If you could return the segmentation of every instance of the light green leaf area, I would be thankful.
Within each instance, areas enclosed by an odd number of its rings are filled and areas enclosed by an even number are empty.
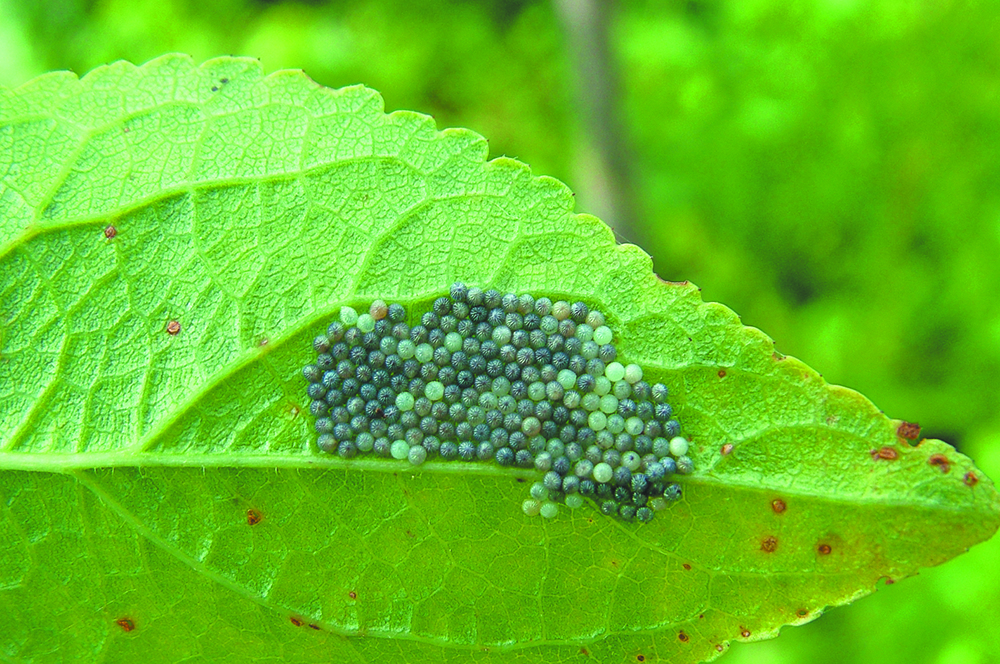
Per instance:
[[[703,303],[696,286],[661,282],[639,248],[617,245],[610,230],[595,218],[576,214],[568,188],[504,157],[487,163],[487,141],[466,130],[437,131],[431,119],[411,112],[384,114],[380,97],[368,88],[324,89],[297,71],[264,76],[255,60],[223,58],[199,66],[173,55],[138,68],[119,62],[83,77],[52,73],[0,96],[0,662],[697,662],[715,657],[734,641],[760,639],[873,591],[880,580],[897,581],[992,536],[1000,519],[1000,502],[992,484],[963,456],[938,440],[912,445],[897,436],[897,425],[854,391],[830,386],[804,364],[775,353],[771,341],[723,306]],[[669,385],[677,417],[693,444],[696,473],[683,479],[683,498],[646,525],[603,517],[591,503],[546,521],[520,510],[534,473],[486,464],[344,460],[317,451],[300,369],[314,356],[311,343],[344,303],[365,307],[375,297],[403,303],[414,317],[454,281],[585,301],[607,314],[622,356]]]

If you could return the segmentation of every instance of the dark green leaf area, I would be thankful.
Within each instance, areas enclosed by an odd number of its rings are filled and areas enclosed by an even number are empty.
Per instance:
[[[347,459],[370,457],[394,458],[418,466],[434,458],[446,462],[484,462],[505,467],[533,468],[544,475],[521,506],[526,514],[555,518],[559,502],[578,508],[586,497],[595,501],[605,515],[646,522],[682,494],[671,476],[691,474],[693,466],[663,383],[648,384],[638,364],[622,365],[604,314],[584,303],[470,287],[458,281],[426,310],[409,313],[401,304],[374,300],[365,314],[345,305],[323,335],[315,337],[316,362],[303,368],[319,449]]]

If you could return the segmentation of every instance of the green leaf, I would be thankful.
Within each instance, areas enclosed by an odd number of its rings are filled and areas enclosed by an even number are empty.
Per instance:
[[[0,610],[0,659],[13,662],[374,661],[695,662],[712,658],[732,641],[761,639],[873,591],[879,580],[900,580],[990,537],[1000,524],[1000,497],[971,461],[938,440],[911,446],[896,434],[899,426],[853,390],[830,386],[804,364],[775,353],[771,341],[723,306],[703,303],[696,286],[658,281],[639,248],[616,245],[609,229],[591,216],[574,214],[571,192],[508,158],[486,162],[487,142],[465,129],[437,132],[430,118],[406,111],[385,115],[379,95],[361,86],[327,91],[296,71],[265,76],[252,59],[221,58],[197,67],[184,57],[165,56],[140,68],[116,62],[81,79],[59,72],[0,93]],[[299,368],[312,357],[311,342],[342,304],[364,305],[375,297],[423,308],[454,281],[583,300],[602,309],[621,338],[620,353],[669,385],[698,470],[684,482],[684,499],[646,525],[607,519],[589,505],[549,521],[525,516],[519,507],[533,473],[492,466],[345,460],[317,452]]]

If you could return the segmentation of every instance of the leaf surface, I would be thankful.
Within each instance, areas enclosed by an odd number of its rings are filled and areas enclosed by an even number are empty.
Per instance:
[[[264,76],[253,60],[224,57],[201,65],[169,55],[139,67],[117,62],[83,77],[54,73],[0,94],[0,601],[0,660],[15,662],[104,661],[696,662],[713,658],[732,641],[760,639],[873,591],[879,579],[897,581],[991,536],[1000,522],[1000,501],[991,482],[964,457],[937,440],[908,445],[893,422],[851,389],[830,386],[804,364],[776,353],[770,340],[721,305],[703,303],[696,286],[659,281],[639,248],[616,244],[610,230],[595,218],[576,214],[567,187],[507,158],[486,162],[487,142],[465,129],[438,132],[429,118],[411,112],[383,113],[381,97],[362,86],[328,91],[295,71]],[[627,524],[604,517],[590,504],[549,521],[525,516],[519,507],[534,473],[490,466],[339,459],[316,451],[300,368],[313,357],[311,342],[344,303],[363,307],[375,297],[424,308],[454,281],[585,301],[603,311],[618,334],[620,355],[669,385],[698,470],[684,481],[684,498],[649,524]]]

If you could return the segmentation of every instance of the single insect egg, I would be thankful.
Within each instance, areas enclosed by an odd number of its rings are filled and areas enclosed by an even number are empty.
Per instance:
[[[340,309],[340,322],[347,327],[352,327],[358,322],[358,314],[354,309],[348,306],[345,306]]]
[[[384,319],[388,313],[388,306],[383,300],[374,300],[370,306],[369,311],[369,315],[376,321]]]
[[[405,440],[395,440],[391,445],[390,452],[393,458],[401,460],[408,458],[410,447]]]
[[[546,501],[541,505],[540,512],[541,516],[547,519],[555,518],[558,514],[558,506],[555,502]]]
[[[681,437],[675,437],[669,441],[669,453],[675,457],[680,457],[686,455],[689,449],[689,444],[687,440]]]
[[[622,380],[625,375],[625,367],[619,362],[615,361],[608,364],[605,369],[605,375],[609,381],[616,382]]]
[[[595,465],[592,472],[593,478],[597,483],[605,483],[610,482],[613,477],[613,470],[611,466],[604,462],[602,462]]]
[[[540,512],[542,504],[539,500],[533,499],[528,499],[522,502],[522,511],[528,516],[537,516]]]
[[[408,453],[408,459],[411,464],[416,466],[421,464],[427,459],[427,451],[423,446],[417,445],[409,448]]]

